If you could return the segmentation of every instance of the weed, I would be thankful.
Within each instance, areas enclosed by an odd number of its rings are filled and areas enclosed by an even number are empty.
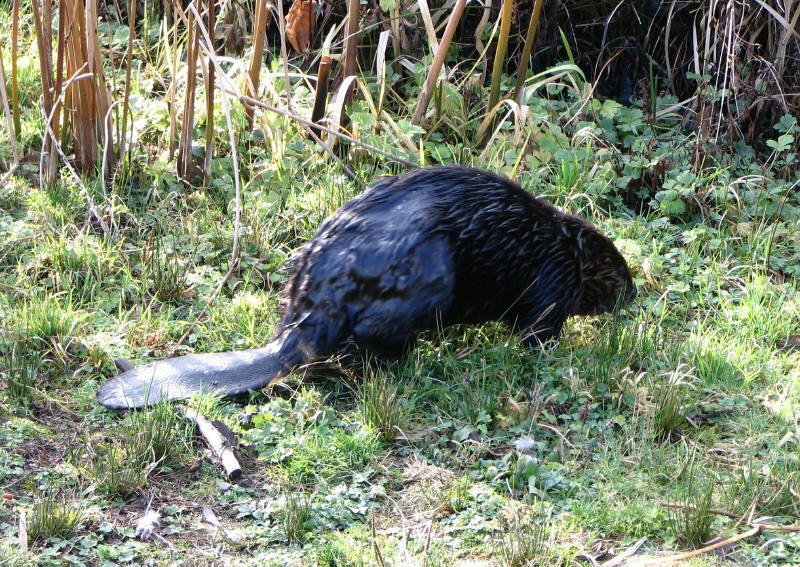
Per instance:
[[[39,563],[38,558],[29,552],[21,550],[19,546],[14,542],[10,541],[6,541],[0,544],[0,555],[3,559],[5,567],[36,567]]]
[[[360,415],[365,424],[377,431],[382,441],[391,441],[401,434],[408,423],[409,416],[403,399],[398,396],[398,390],[390,381],[386,372],[377,372],[369,366],[365,366],[364,378],[358,393],[358,399]]]
[[[28,517],[27,535],[29,544],[51,538],[66,538],[73,534],[83,519],[84,515],[79,503],[72,501],[65,496],[49,492],[40,499],[36,501]]]
[[[284,493],[283,523],[285,538],[288,543],[304,543],[310,536],[313,528],[312,515],[312,500],[311,495],[305,495],[300,492],[288,489]]]
[[[151,458],[151,452],[135,453],[130,447],[120,446],[113,441],[104,443],[96,447],[90,447],[89,464],[89,470],[96,483],[101,491],[111,497],[127,497],[141,488],[146,484],[150,473],[156,465]]]
[[[687,493],[682,507],[673,514],[674,530],[681,540],[688,546],[692,548],[698,547],[710,539],[712,535],[712,521],[714,517],[711,510],[713,499],[713,485],[710,481],[692,483],[693,491]]]
[[[744,382],[744,375],[740,368],[729,361],[729,347],[715,340],[707,341],[706,346],[699,348],[693,354],[692,363],[696,370],[697,377],[700,383],[707,387],[722,387],[730,391],[735,391],[737,386]]]
[[[798,501],[798,487],[800,487],[800,460],[795,453],[784,454],[779,453],[771,455],[766,465],[759,471],[762,475],[761,485],[757,493],[758,503],[758,511],[762,514],[772,516],[781,516],[796,517],[800,516],[800,501]]]
[[[84,233],[71,240],[62,235],[50,238],[44,245],[44,253],[47,257],[45,268],[47,277],[56,292],[68,293],[77,302],[83,304],[98,300],[99,295],[104,292],[108,284],[107,279],[114,275],[113,264],[110,251],[100,242]]]
[[[471,480],[466,476],[461,476],[452,481],[442,494],[443,504],[445,508],[457,513],[467,508],[471,499],[470,492]]]
[[[32,299],[23,303],[16,311],[9,320],[14,326],[12,334],[22,350],[36,350],[46,353],[52,353],[64,361],[73,336],[77,332],[85,316],[74,309],[71,297],[64,299],[58,296],[46,294]]]
[[[182,259],[173,251],[168,250],[163,237],[155,232],[153,232],[142,255],[143,282],[149,284],[152,293],[159,301],[168,302],[182,298],[189,288],[186,280],[189,269],[188,263]]]
[[[5,376],[6,392],[10,401],[14,404],[28,406],[36,393],[35,382],[37,371],[41,363],[34,354],[21,353],[19,343],[13,341],[8,347],[1,350],[6,351],[5,358],[5,365],[3,372]]]
[[[78,223],[85,210],[85,201],[78,187],[71,183],[63,181],[41,191],[29,191],[28,210],[34,215],[37,222],[44,227],[53,228],[69,228]]]
[[[672,512],[672,527],[674,534],[686,545],[695,549],[710,539],[712,535],[714,483],[705,473],[694,450],[686,458],[682,470],[678,476],[677,492],[680,506]]]
[[[345,546],[338,542],[327,542],[318,548],[315,554],[315,564],[321,567],[356,567],[364,564],[362,561],[351,558],[348,550]]]
[[[688,367],[684,365],[680,365],[672,371],[664,375],[664,379],[654,381],[652,388],[655,407],[653,415],[653,428],[656,435],[661,438],[667,438],[679,431],[685,423],[690,401],[689,390],[693,377]]]
[[[114,432],[113,439],[102,444],[90,451],[90,472],[104,493],[114,496],[126,497],[145,485],[151,472],[158,466],[178,463],[190,450],[189,440],[192,430],[190,422],[182,418],[171,404],[161,402],[150,408],[131,412],[127,420]]]
[[[299,439],[300,443],[296,446],[286,466],[291,478],[301,482],[309,482],[315,479],[330,480],[364,466],[372,461],[380,452],[380,443],[375,433],[365,427],[359,427],[349,431],[344,429],[321,427],[308,432]]]
[[[496,559],[505,567],[522,567],[548,565],[552,564],[556,557],[553,548],[556,533],[553,526],[553,510],[551,505],[537,500],[530,506],[515,505],[501,516],[499,523],[499,533],[495,538]]]
[[[122,436],[128,449],[132,454],[149,455],[152,463],[158,463],[176,461],[183,455],[187,453],[189,446],[188,441],[191,435],[191,424],[178,413],[173,405],[163,401],[151,407],[138,411],[133,411],[129,416],[127,424],[123,426]]]

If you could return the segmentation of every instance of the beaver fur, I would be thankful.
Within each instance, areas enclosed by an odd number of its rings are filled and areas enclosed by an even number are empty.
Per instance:
[[[299,365],[337,353],[350,345],[383,356],[396,356],[411,343],[418,331],[451,325],[503,320],[529,344],[536,345],[557,337],[568,316],[605,313],[633,298],[636,292],[626,262],[610,240],[582,218],[564,213],[502,176],[463,166],[423,168],[399,176],[379,179],[365,193],[346,204],[326,220],[294,261],[287,287],[287,308],[276,335],[265,348],[234,352],[193,355],[143,365],[113,378],[98,390],[98,402],[113,408],[140,407],[165,399],[180,399],[202,390],[230,396],[261,388]]]

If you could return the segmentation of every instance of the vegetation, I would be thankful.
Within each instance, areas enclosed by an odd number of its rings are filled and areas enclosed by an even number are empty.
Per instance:
[[[792,2],[503,2],[506,12],[463,2],[287,2],[96,5],[68,0],[56,6],[0,0],[0,49],[3,120],[0,124],[0,521],[0,557],[9,565],[115,564],[434,565],[565,565],[630,556],[662,563],[665,557],[724,541],[714,552],[697,553],[693,565],[800,563],[800,190],[798,102],[800,5]],[[204,455],[180,411],[163,404],[141,412],[113,412],[96,406],[94,392],[122,356],[137,363],[173,355],[256,347],[272,336],[289,259],[329,214],[376,177],[414,166],[455,162],[502,172],[566,210],[586,216],[613,238],[632,268],[640,296],[619,315],[570,320],[558,345],[531,352],[499,324],[429,333],[399,362],[314,366],[268,389],[233,401],[199,398],[191,403],[236,435],[245,478],[233,484]],[[160,512],[155,538],[141,541],[134,527],[148,509]]]

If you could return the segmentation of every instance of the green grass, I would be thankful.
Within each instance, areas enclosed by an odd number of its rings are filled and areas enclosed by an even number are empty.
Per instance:
[[[27,529],[28,543],[32,544],[49,539],[65,539],[70,537],[76,530],[84,517],[84,513],[79,507],[81,502],[53,494],[46,494],[35,502],[27,517]]]
[[[556,531],[552,521],[552,507],[540,502],[530,506],[521,507],[517,506],[507,512],[499,521],[499,532],[496,542],[498,564],[510,567],[538,566],[551,565],[557,560],[557,553],[554,547],[556,540]]]
[[[273,114],[257,115],[256,134],[244,134],[242,108],[232,104],[240,171],[234,172],[225,130],[216,132],[212,184],[201,189],[181,184],[167,150],[168,108],[153,79],[170,74],[165,44],[137,45],[143,67],[134,80],[136,134],[130,155],[105,185],[86,179],[87,189],[115,229],[105,235],[88,219],[85,191],[64,173],[53,188],[40,189],[32,166],[0,188],[0,473],[6,500],[0,512],[0,554],[13,564],[153,564],[221,562],[254,565],[328,565],[581,564],[592,553],[600,564],[645,537],[637,557],[658,557],[744,532],[748,516],[780,525],[800,525],[800,442],[796,426],[800,405],[799,199],[757,149],[712,148],[719,165],[692,166],[694,140],[668,122],[648,124],[638,108],[581,99],[591,85],[551,85],[530,101],[518,125],[507,121],[487,149],[473,143],[483,102],[473,100],[462,125],[451,116],[430,135],[411,126],[403,110],[418,94],[414,85],[392,85],[381,121],[361,99],[356,99],[350,131],[396,155],[428,163],[459,161],[514,175],[528,189],[573,213],[583,214],[613,238],[631,266],[640,296],[619,314],[568,320],[560,343],[538,352],[523,347],[507,327],[495,324],[425,333],[398,362],[357,364],[341,373],[316,366],[288,377],[268,390],[228,401],[201,396],[190,402],[234,432],[244,479],[232,484],[205,455],[190,423],[168,404],[139,412],[113,412],[97,407],[92,392],[115,371],[112,359],[121,356],[138,363],[174,354],[248,348],[264,344],[275,332],[290,259],[330,213],[361,190],[295,124]],[[731,564],[791,564],[800,562],[800,540],[794,532],[765,531],[736,544]],[[37,78],[28,59],[22,67],[23,147],[36,149],[42,144]],[[358,147],[341,145],[334,149],[364,183],[403,168]],[[243,207],[239,266],[214,297],[231,261],[235,173],[241,174]],[[159,542],[138,542],[131,532],[150,498],[163,517]],[[277,65],[263,77],[264,99],[280,102],[282,71]],[[293,91],[295,112],[308,112],[312,99],[304,86]],[[31,552],[20,552],[16,528],[25,511]],[[639,184],[662,161],[667,167],[658,187]],[[219,530],[203,523],[200,507],[211,506],[220,522]],[[388,117],[398,125],[397,137],[378,130]],[[692,564],[715,565],[721,558],[707,553]],[[454,101],[464,96],[452,82],[445,88]],[[367,76],[365,84],[377,101],[377,85]],[[643,200],[635,215],[627,195]],[[176,342],[196,322],[180,347]]]

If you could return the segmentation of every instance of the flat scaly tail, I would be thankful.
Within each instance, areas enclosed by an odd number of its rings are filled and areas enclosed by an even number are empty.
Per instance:
[[[285,374],[308,359],[297,346],[290,333],[281,335],[262,348],[239,351],[190,355],[158,361],[134,368],[111,379],[98,389],[97,400],[101,405],[115,409],[138,408],[153,405],[163,400],[179,400],[189,398],[193,393],[206,392],[222,396],[232,396],[263,388],[275,379]]]

